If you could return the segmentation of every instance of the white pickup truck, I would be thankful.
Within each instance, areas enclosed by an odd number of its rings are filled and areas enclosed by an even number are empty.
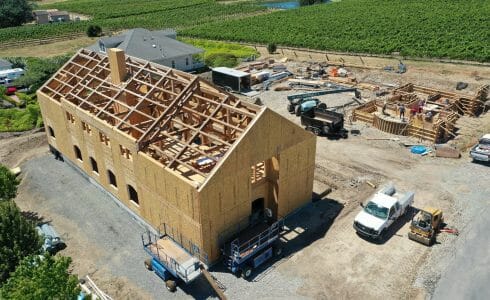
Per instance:
[[[490,162],[490,134],[485,134],[479,141],[479,143],[472,147],[470,151],[470,155],[473,159],[475,161]]]
[[[395,220],[407,212],[409,208],[413,203],[414,195],[413,191],[402,194],[398,193],[393,185],[389,184],[374,194],[369,200],[366,205],[361,204],[363,209],[355,218],[353,226],[358,234],[375,239],[381,239]]]

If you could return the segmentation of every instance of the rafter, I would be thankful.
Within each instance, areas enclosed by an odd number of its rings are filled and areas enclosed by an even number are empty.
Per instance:
[[[231,149],[236,140],[243,134],[262,108],[256,105],[247,103],[227,93],[196,76],[156,64],[131,57],[125,58],[126,68],[129,75],[126,81],[118,85],[112,83],[109,62],[107,56],[86,50],[81,50],[40,89],[55,101],[66,101],[111,126],[116,130],[133,138],[136,149],[157,157],[162,166],[190,179],[200,181],[207,176],[225,153]],[[209,159],[209,163],[202,165],[200,160],[204,158]],[[201,143],[196,143],[196,138],[201,138]],[[87,120],[85,113],[81,118]]]

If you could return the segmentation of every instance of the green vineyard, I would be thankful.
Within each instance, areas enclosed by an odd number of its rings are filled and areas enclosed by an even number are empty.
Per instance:
[[[452,1],[448,0],[345,0],[335,3],[305,7],[242,19],[211,23],[183,30],[184,35],[212,39],[261,43],[265,44],[272,43],[291,46],[328,50],[363,53],[388,54],[397,52],[404,56],[421,57],[432,57],[486,61],[490,61],[490,1],[483,0]]]
[[[328,4],[310,6],[284,11],[268,10],[259,4],[264,1],[223,1],[227,4],[212,0],[68,0],[40,7],[44,8],[55,8],[90,16],[91,20],[58,24],[32,25],[0,29],[0,42],[7,42],[31,39],[39,39],[75,33],[83,33],[89,24],[98,24],[106,32],[137,27],[156,29],[171,27],[175,28],[184,36],[208,39],[237,41],[300,47],[325,50],[360,53],[385,54],[398,53],[403,56],[418,57],[431,57],[472,60],[486,62],[490,61],[490,0],[345,0]]]
[[[178,0],[174,1],[168,0],[118,0],[114,1],[98,0],[70,0],[40,7],[44,8],[55,8],[83,14],[91,17],[92,19],[85,21],[38,25],[29,25],[18,27],[0,29],[0,42],[45,38],[74,33],[83,33],[89,24],[96,24],[100,26],[106,31],[113,31],[137,27],[152,29],[158,29],[170,27],[179,28],[200,25],[210,22],[227,19],[234,16],[258,12],[266,8],[249,3],[223,4],[218,3],[213,0]]]

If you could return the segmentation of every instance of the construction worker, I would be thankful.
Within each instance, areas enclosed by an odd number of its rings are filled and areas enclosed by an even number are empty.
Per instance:
[[[403,103],[401,105],[400,103],[399,109],[400,119],[404,120],[402,119],[404,119],[405,111],[405,107]]]

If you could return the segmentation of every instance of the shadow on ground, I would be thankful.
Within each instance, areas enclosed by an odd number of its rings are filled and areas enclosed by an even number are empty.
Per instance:
[[[324,237],[333,223],[335,219],[340,213],[344,206],[336,200],[328,198],[323,198],[319,195],[313,195],[314,200],[291,215],[285,218],[284,229],[280,236],[280,240],[278,246],[282,247],[282,254],[279,256],[274,256],[266,262],[254,269],[252,275],[247,279],[240,280],[258,281],[290,257],[299,251],[307,247],[316,241]],[[210,269],[214,272],[221,273],[231,272],[224,266],[223,262],[219,262]]]

